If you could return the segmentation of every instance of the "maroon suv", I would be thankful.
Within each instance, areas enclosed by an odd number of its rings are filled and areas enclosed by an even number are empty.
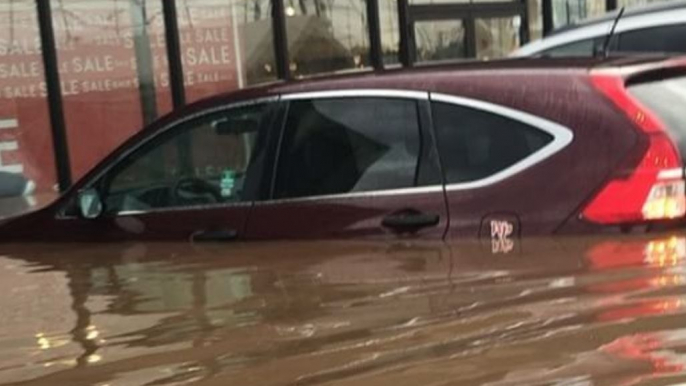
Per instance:
[[[630,59],[524,59],[405,70],[282,83],[230,93],[196,103],[157,122],[127,141],[50,207],[5,222],[0,228],[0,238],[7,240],[96,240],[151,239],[239,240],[310,238],[411,238],[480,237],[502,240],[523,235],[584,233],[604,231],[642,231],[657,227],[679,225],[686,213],[682,154],[686,154],[686,60],[682,58],[634,58]]]

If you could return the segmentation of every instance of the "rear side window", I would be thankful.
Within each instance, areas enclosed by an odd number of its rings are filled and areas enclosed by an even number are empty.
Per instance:
[[[658,27],[627,32],[620,35],[619,50],[626,52],[686,52],[686,24],[677,25]]]
[[[553,135],[515,120],[491,113],[462,106],[445,103],[434,103],[432,107],[440,154],[448,183],[465,183],[483,179],[505,170],[541,149],[553,140]]]
[[[595,47],[595,40],[593,39],[584,40],[567,44],[549,49],[540,53],[540,56],[555,57],[588,57],[593,55]]]
[[[669,133],[678,146],[682,159],[686,156],[686,75],[685,77],[673,78],[652,82],[638,84],[630,87],[630,92],[636,97],[648,108],[660,118],[667,127]]]
[[[420,155],[421,139],[418,121],[417,102],[410,100],[375,98],[341,98],[343,99],[298,100],[291,102],[280,154],[274,194],[275,198],[291,198],[383,190],[412,187],[416,185]]]

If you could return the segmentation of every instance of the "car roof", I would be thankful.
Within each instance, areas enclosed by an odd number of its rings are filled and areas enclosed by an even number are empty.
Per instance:
[[[564,27],[542,39],[528,44],[513,53],[512,57],[525,57],[535,55],[553,48],[585,40],[603,37],[608,35],[614,23],[619,11],[614,11],[599,18],[591,19],[575,25]],[[616,34],[653,27],[673,25],[686,24],[686,0],[678,0],[663,4],[646,7],[628,9],[618,22],[615,30]]]
[[[686,8],[686,0],[672,0],[674,1],[669,1],[650,4],[640,7],[636,7],[626,8],[621,18],[629,18],[648,15],[656,16],[654,14]],[[548,36],[553,36],[557,34],[569,31],[576,29],[609,22],[614,22],[618,15],[621,9],[617,9],[598,17],[590,18],[558,28],[552,31]]]
[[[285,94],[352,89],[388,89],[420,91],[431,91],[441,88],[446,79],[467,78],[507,78],[513,75],[540,76],[548,76],[558,74],[562,76],[577,76],[586,74],[592,69],[636,66],[661,62],[670,58],[668,55],[643,55],[621,56],[602,58],[511,58],[488,61],[473,60],[460,62],[425,65],[409,68],[395,68],[382,71],[359,71],[352,73],[322,75],[299,79],[263,84],[218,94],[195,103],[200,109],[208,104],[224,104],[277,96]]]

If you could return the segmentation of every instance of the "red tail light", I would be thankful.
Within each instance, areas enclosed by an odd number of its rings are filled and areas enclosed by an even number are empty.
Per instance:
[[[627,92],[622,77],[602,74],[592,76],[593,85],[602,92],[631,118],[634,123],[649,137],[649,147],[637,167],[628,175],[617,176],[604,187],[584,210],[582,215],[585,219],[602,224],[615,224],[651,220],[670,219],[682,217],[686,214],[686,199],[682,160],[676,148],[666,133],[665,128],[660,120]]]

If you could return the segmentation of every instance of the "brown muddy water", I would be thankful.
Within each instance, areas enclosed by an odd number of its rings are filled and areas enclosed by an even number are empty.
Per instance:
[[[0,246],[0,385],[396,385],[686,385],[686,237],[676,234],[648,238],[527,240],[505,250],[481,243],[416,243],[328,242],[207,245],[173,244]]]

